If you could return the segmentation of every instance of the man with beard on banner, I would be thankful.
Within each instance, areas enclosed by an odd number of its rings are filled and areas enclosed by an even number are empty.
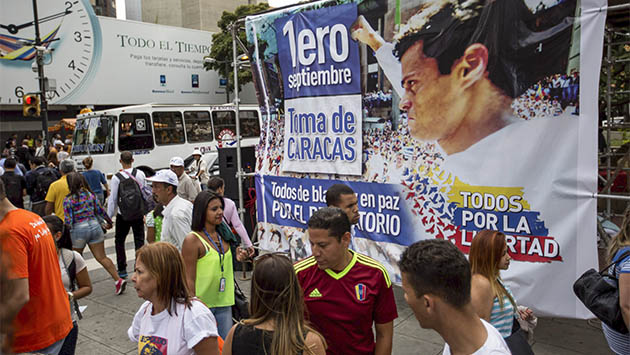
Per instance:
[[[304,292],[304,298],[310,320],[315,327],[325,338],[328,346],[326,354],[353,355],[365,354],[386,355],[391,354],[393,337],[393,320],[398,316],[389,273],[380,263],[364,255],[348,249],[350,241],[350,222],[344,210],[334,207],[326,207],[316,211],[308,221],[308,236],[312,251],[312,256],[299,262],[294,265],[298,280]],[[372,330],[373,325],[376,331],[376,338]]]

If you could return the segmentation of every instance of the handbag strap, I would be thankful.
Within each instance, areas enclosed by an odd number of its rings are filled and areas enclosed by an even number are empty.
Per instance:
[[[607,271],[612,265],[616,265],[620,260],[622,260],[628,256],[630,256],[630,250],[622,254],[619,258],[608,265],[601,270],[600,273],[602,275],[605,273],[607,273]],[[617,279],[614,275],[610,275],[609,273],[609,276],[611,276]]]
[[[246,298],[245,294],[243,292],[237,282],[235,280],[234,284],[235,286],[235,293],[237,293],[241,295]]]
[[[74,297],[72,301],[74,307],[77,315],[80,321],[83,318],[77,301]],[[70,271],[65,259],[64,255],[63,254],[64,250],[62,247],[61,252],[62,261],[63,263],[65,268],[69,278],[70,278]],[[76,274],[76,268],[75,271],[75,275],[73,275],[74,279],[70,283],[71,292],[75,290]],[[75,258],[74,252],[71,251],[73,260],[74,262]]]

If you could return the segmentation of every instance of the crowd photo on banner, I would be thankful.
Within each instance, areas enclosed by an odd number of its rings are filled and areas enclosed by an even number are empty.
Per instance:
[[[86,248],[106,272],[111,295],[121,295],[132,288],[143,301],[125,330],[139,354],[306,354],[313,355],[392,354],[398,307],[393,288],[400,286],[406,303],[422,328],[435,330],[444,340],[443,354],[532,354],[533,332],[539,317],[599,318],[611,351],[630,355],[630,208],[626,210],[620,232],[613,238],[607,255],[609,279],[592,269],[598,264],[596,239],[597,95],[605,14],[595,12],[605,1],[549,0],[322,0],[285,7],[244,18],[244,33],[261,115],[249,204],[253,229],[245,226],[240,207],[227,192],[234,183],[217,175],[199,147],[165,156],[162,166],[145,167],[135,161],[142,152],[121,149],[113,174],[95,168],[98,155],[72,156],[72,140],[56,136],[47,148],[44,138],[10,136],[3,148],[0,168],[0,353],[75,354],[83,318],[89,314],[81,304],[94,290],[84,254]],[[252,262],[249,295],[242,291],[235,274]],[[105,240],[112,237],[117,260],[108,257]],[[135,257],[125,247],[131,233]],[[608,298],[598,303],[590,296],[606,293]]]

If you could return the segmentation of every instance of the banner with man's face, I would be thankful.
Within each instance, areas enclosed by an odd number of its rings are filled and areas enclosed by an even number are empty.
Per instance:
[[[311,255],[306,224],[312,212],[326,205],[326,189],[339,182],[348,185],[356,194],[360,217],[353,227],[353,248],[382,262],[396,281],[400,282],[399,257],[406,246],[423,239],[438,238],[450,240],[467,254],[477,232],[487,229],[502,231],[513,263],[501,275],[511,287],[519,303],[533,308],[539,315],[585,318],[590,315],[572,293],[572,284],[585,270],[596,265],[596,180],[597,94],[605,15],[595,10],[607,4],[602,0],[578,1],[532,0],[467,1],[461,0],[367,1],[338,0],[310,3],[247,18],[246,28],[255,84],[263,117],[262,137],[257,149],[256,185],[259,235],[262,249],[289,252],[296,260]]]

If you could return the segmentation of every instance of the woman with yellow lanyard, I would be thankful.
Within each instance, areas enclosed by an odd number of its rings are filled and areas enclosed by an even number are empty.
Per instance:
[[[192,232],[187,235],[182,246],[182,255],[185,263],[188,285],[191,291],[208,306],[216,318],[219,336],[225,339],[232,326],[232,312],[231,307],[235,304],[234,293],[234,271],[232,259],[232,249],[236,254],[236,260],[241,261],[247,257],[246,251],[236,246],[238,242],[227,226],[222,224],[224,203],[220,196],[212,192],[202,191],[196,198],[193,205],[192,226]]]

